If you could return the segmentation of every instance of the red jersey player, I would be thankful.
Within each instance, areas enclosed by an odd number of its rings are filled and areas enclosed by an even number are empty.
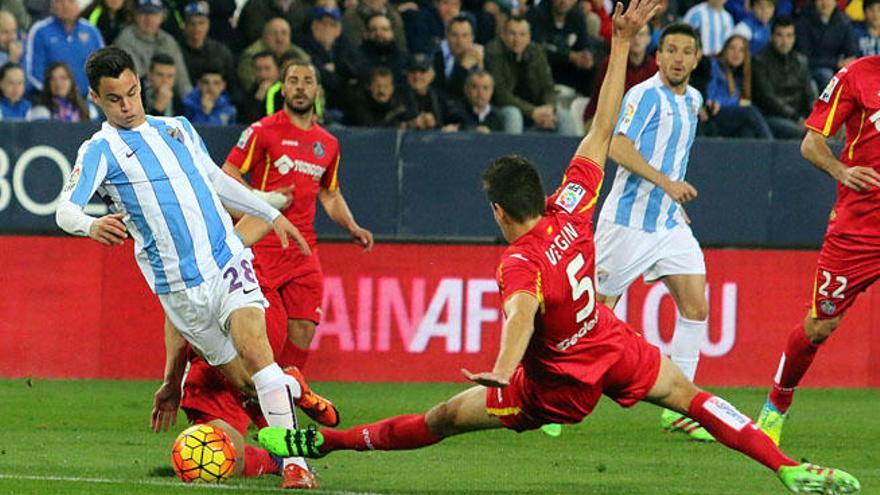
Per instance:
[[[812,113],[806,122],[807,132],[801,146],[802,155],[815,166],[838,180],[838,199],[832,211],[818,261],[814,280],[811,307],[803,322],[791,332],[779,363],[773,386],[759,418],[759,424],[778,445],[795,388],[810,366],[819,347],[839,324],[845,312],[860,294],[880,277],[880,55],[859,59],[842,69],[834,76],[816,102]],[[837,133],[842,124],[846,130],[846,144],[838,161],[825,140]]]
[[[670,360],[602,305],[597,303],[594,283],[595,253],[591,220],[622,95],[630,41],[659,8],[659,0],[632,0],[624,15],[622,4],[615,5],[611,51],[598,109],[590,132],[582,141],[568,167],[561,186],[546,201],[537,171],[524,157],[504,156],[495,160],[483,174],[483,183],[496,221],[509,245],[500,264],[497,277],[506,317],[498,356],[492,371],[474,374],[462,369],[463,374],[477,385],[435,406],[425,414],[400,416],[342,431],[332,430],[265,428],[260,431],[260,443],[274,454],[319,457],[336,450],[389,450],[419,448],[453,435],[484,429],[503,427],[517,431],[534,429],[548,423],[577,423],[592,411],[603,393],[627,408],[643,399],[694,418],[722,444],[740,451],[776,472],[785,486],[794,492],[855,493],[860,489],[858,481],[845,472],[798,463],[785,456],[755,424],[726,401],[696,388]]]
[[[277,236],[271,233],[253,247],[255,269],[264,292],[278,291],[288,314],[288,342],[279,358],[280,365],[303,368],[310,343],[320,320],[323,289],[323,277],[316,249],[316,237],[313,224],[317,197],[331,219],[349,232],[353,239],[369,250],[374,242],[371,232],[360,227],[354,219],[339,188],[338,180],[339,150],[337,139],[314,122],[314,104],[319,86],[317,70],[310,64],[291,60],[282,67],[284,106],[282,110],[253,124],[244,131],[236,146],[231,150],[223,167],[232,176],[241,179],[243,174],[250,173],[250,186],[258,192],[276,191],[275,197],[282,193],[290,198],[289,205],[282,211],[299,230],[310,244],[313,256],[300,256],[281,249]]]

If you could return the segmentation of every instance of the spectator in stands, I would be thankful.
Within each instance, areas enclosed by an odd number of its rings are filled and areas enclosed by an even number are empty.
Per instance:
[[[252,87],[245,92],[245,96],[241,105],[239,115],[242,123],[251,123],[267,115],[266,104],[267,92],[280,78],[280,69],[274,55],[269,51],[263,51],[254,55],[252,64],[255,81]]]
[[[343,16],[343,33],[353,47],[360,47],[364,40],[367,30],[367,22],[370,17],[376,14],[384,14],[389,20],[394,33],[393,37],[400,50],[407,51],[406,35],[403,22],[397,10],[388,6],[388,0],[360,0],[355,8],[347,8]]]
[[[391,70],[395,78],[395,84],[400,87],[406,85],[406,68],[409,57],[406,51],[400,49],[394,37],[394,33],[389,18],[383,14],[375,14],[367,20],[367,31],[360,49],[361,60],[364,65],[360,72],[361,79],[367,79],[370,69],[381,66]]]
[[[724,5],[726,10],[731,13],[736,23],[740,22],[747,18],[750,14],[754,14],[754,0],[726,0]],[[795,13],[793,0],[776,0],[774,7],[776,16],[785,17],[792,17]],[[802,5],[807,0],[794,0],[797,4]]]
[[[81,17],[85,18],[91,25],[96,27],[101,33],[105,43],[112,44],[123,28],[133,22],[134,15],[133,0],[94,0],[80,13]]]
[[[183,105],[181,97],[175,91],[175,81],[178,70],[172,57],[163,53],[156,53],[151,60],[148,75],[141,80],[142,89],[141,94],[146,114],[150,115],[170,117],[183,114]]]
[[[66,63],[60,61],[51,63],[45,71],[42,89],[35,98],[35,104],[27,116],[27,120],[55,120],[65,122],[85,122],[97,118],[97,110],[87,102],[77,89],[73,73]]]
[[[430,59],[423,54],[416,54],[411,60],[407,69],[407,86],[403,94],[403,99],[408,111],[409,118],[406,128],[423,130],[441,128],[447,121],[451,112],[449,102],[443,94],[432,86],[435,75]]]
[[[657,64],[653,56],[648,54],[647,49],[651,39],[649,27],[645,26],[630,43],[625,82],[625,91],[654,75],[657,71]],[[596,73],[589,103],[586,107],[583,114],[584,128],[589,129],[598,104],[600,87],[607,71],[608,63],[607,57]]]
[[[290,25],[284,18],[274,18],[264,25],[262,37],[246,48],[239,59],[238,72],[239,84],[244,88],[253,87],[255,80],[253,69],[253,55],[267,50],[274,54],[277,61],[287,54],[305,61],[311,61],[309,55],[300,47],[292,43]]]
[[[805,131],[804,122],[811,111],[816,95],[812,82],[807,60],[804,55],[793,50],[795,43],[795,28],[792,19],[787,17],[777,17],[773,22],[770,44],[755,56],[753,62],[754,102],[762,111],[775,138],[780,139],[801,139]]]
[[[408,44],[408,48],[411,53],[433,54],[445,36],[448,23],[454,18],[461,15],[461,0],[424,0],[415,2],[410,2],[415,8],[402,9],[401,14]]]
[[[741,35],[749,41],[749,52],[753,56],[765,47],[769,43],[770,35],[770,22],[774,15],[775,5],[775,0],[752,0],[751,10],[734,28],[733,32]]]
[[[521,133],[526,126],[537,130],[554,131],[564,135],[578,135],[580,130],[568,110],[557,106],[551,69],[542,48],[531,41],[530,27],[526,19],[517,15],[508,19],[504,27],[504,34],[489,43],[486,48],[488,67],[495,81],[494,100],[499,107],[505,122],[505,131],[513,133]]]
[[[77,0],[51,0],[51,16],[33,24],[29,32],[25,52],[25,67],[29,86],[38,90],[43,90],[43,82],[47,67],[58,61],[65,62],[73,72],[76,87],[80,89],[81,95],[85,96],[88,90],[88,83],[84,68],[86,60],[91,53],[104,46],[103,38],[98,30],[83,19],[78,18],[79,8]]]
[[[31,18],[22,0],[0,0],[0,10],[8,12],[14,17],[18,29],[27,30],[31,24]]]
[[[855,36],[859,51],[859,56],[867,56],[880,55],[880,0],[863,0],[863,7],[865,22],[854,26]]]
[[[265,35],[264,26],[274,19],[279,18],[286,20],[288,31],[298,34],[306,31],[309,12],[312,6],[307,0],[248,0],[241,11],[238,21],[238,29],[246,46],[251,45]]]
[[[8,62],[19,64],[22,62],[23,48],[22,44],[19,40],[19,34],[15,18],[12,14],[4,10],[0,10],[0,65],[4,64]]]
[[[706,100],[713,109],[712,121],[719,135],[726,137],[772,139],[773,136],[761,112],[751,101],[751,66],[747,40],[743,37],[735,34],[730,36],[723,46],[721,53],[715,58],[711,59],[712,76],[706,89]]]
[[[194,124],[202,124],[225,125],[236,122],[236,109],[230,101],[226,93],[226,84],[223,73],[223,69],[219,65],[215,66],[206,66],[203,73],[198,77],[197,87],[183,99],[186,117]]]
[[[163,53],[172,57],[177,68],[175,84],[175,91],[180,95],[188,94],[193,88],[179,44],[171,35],[160,28],[165,15],[165,11],[161,0],[136,0],[135,19],[134,24],[126,27],[121,31],[114,44],[128,52],[133,58],[139,78],[147,74],[153,56],[158,53]]]
[[[0,119],[5,120],[20,120],[25,119],[32,106],[31,102],[24,97],[25,93],[25,76],[24,71],[18,63],[7,62],[0,67]]]
[[[858,54],[858,48],[849,18],[837,8],[837,0],[815,0],[814,3],[805,8],[796,24],[796,42],[795,49],[807,56],[813,79],[819,88],[824,87],[838,70],[853,60]]]
[[[463,102],[465,81],[470,73],[484,69],[484,46],[474,43],[474,28],[471,19],[465,16],[457,16],[447,24],[446,37],[441,43],[434,55],[433,67],[436,76],[434,85],[445,93],[452,101]]]
[[[498,132],[504,130],[504,123],[500,115],[491,105],[494,88],[494,81],[490,73],[482,69],[469,73],[466,80],[464,91],[466,99],[462,109],[456,110],[449,120],[456,123],[445,126],[444,130],[474,131],[482,133]]]
[[[219,68],[223,73],[223,77],[229,86],[228,90],[232,94],[236,94],[236,68],[231,50],[225,45],[216,40],[209,37],[210,23],[210,7],[208,2],[204,0],[189,2],[184,9],[185,19],[181,47],[182,52],[190,80],[194,80],[208,68]]]
[[[601,41],[590,39],[586,29],[586,20],[582,10],[575,8],[578,0],[547,0],[528,11],[528,18],[533,35],[533,41],[542,47],[552,70],[554,82],[574,89],[579,94],[589,94],[592,87],[592,81],[596,66],[602,55]]]
[[[302,48],[308,53],[318,70],[325,100],[325,108],[338,112],[334,120],[340,120],[346,94],[351,86],[355,85],[360,64],[357,53],[342,36],[341,13],[337,7],[329,8],[317,7],[312,10],[310,29],[301,42]]]
[[[350,124],[357,126],[403,128],[407,119],[407,109],[395,92],[394,76],[390,69],[383,67],[378,67],[373,70],[370,76],[368,86],[360,93],[356,103],[350,111]]]
[[[698,30],[701,38],[703,56],[714,56],[720,53],[723,46],[734,26],[733,17],[724,8],[725,0],[706,0],[688,10],[683,19],[687,23]]]

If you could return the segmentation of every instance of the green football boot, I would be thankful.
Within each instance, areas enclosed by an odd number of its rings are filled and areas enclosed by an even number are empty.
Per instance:
[[[768,399],[763,406],[757,421],[758,426],[777,446],[780,444],[782,431],[784,423],[787,417],[788,413],[780,413],[772,403]]]
[[[687,434],[695,441],[708,442],[714,442],[717,440],[696,421],[688,417],[674,411],[668,409],[664,409],[661,418],[661,427],[670,432],[681,432]]]
[[[262,428],[258,434],[258,442],[272,454],[281,457],[295,457],[320,458],[326,455],[318,450],[324,441],[323,435],[312,426],[305,429],[289,429],[278,427],[270,427]]]
[[[562,424],[551,423],[541,426],[541,431],[545,434],[551,437],[555,438],[560,436],[562,432]]]
[[[808,463],[804,463],[797,466],[781,466],[777,474],[782,483],[793,493],[814,493],[826,495],[853,494],[860,492],[860,483],[855,477],[841,470],[823,467]]]

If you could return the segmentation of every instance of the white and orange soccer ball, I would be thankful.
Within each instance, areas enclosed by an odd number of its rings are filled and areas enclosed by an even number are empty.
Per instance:
[[[173,445],[171,459],[174,470],[181,480],[187,483],[195,482],[218,483],[223,482],[232,475],[235,465],[236,453],[231,439],[222,429],[205,424],[197,424],[186,429],[178,436]]]

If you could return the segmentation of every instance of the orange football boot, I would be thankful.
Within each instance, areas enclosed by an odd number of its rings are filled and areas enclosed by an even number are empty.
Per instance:
[[[294,463],[291,463],[285,467],[283,472],[282,489],[313,489],[318,487],[318,483],[313,473],[309,470]]]
[[[340,423],[339,414],[332,402],[321,396],[313,392],[308,385],[301,371],[295,365],[284,369],[285,373],[297,380],[301,388],[301,395],[299,399],[295,400],[295,405],[301,409],[312,419],[324,426],[331,427],[335,427]]]

